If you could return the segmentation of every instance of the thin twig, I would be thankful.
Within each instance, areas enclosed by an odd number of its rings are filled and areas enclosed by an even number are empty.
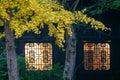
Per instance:
[[[80,0],[76,0],[73,4],[74,4],[74,8],[73,6],[72,11],[73,13],[76,9]]]

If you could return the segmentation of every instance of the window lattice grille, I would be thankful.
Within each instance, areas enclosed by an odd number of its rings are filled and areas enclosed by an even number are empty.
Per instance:
[[[49,43],[39,43],[41,44],[35,43],[26,43],[25,46],[25,58],[27,65],[28,63],[27,68],[29,70],[48,70],[52,69],[52,45]]]
[[[110,68],[110,47],[109,43],[97,43],[99,44],[91,43],[84,43],[84,66],[85,70],[109,70]]]

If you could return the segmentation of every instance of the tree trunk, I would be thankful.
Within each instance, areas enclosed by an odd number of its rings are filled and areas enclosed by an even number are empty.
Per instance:
[[[8,26],[9,26],[9,21],[5,21],[5,33],[6,37],[5,35],[6,44],[7,58],[7,62],[8,76],[9,80],[19,80],[19,76],[17,62],[15,48],[14,38],[13,31],[10,30]]]
[[[66,39],[67,37],[66,42],[66,59],[65,57],[66,61],[65,59],[65,65],[64,69],[63,78],[65,80],[74,80],[74,71],[76,59],[76,39],[75,32],[73,28],[73,26],[71,26],[71,29],[73,33],[72,36],[68,36],[67,34]]]

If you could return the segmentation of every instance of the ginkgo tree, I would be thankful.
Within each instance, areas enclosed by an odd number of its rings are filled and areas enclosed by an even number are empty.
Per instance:
[[[90,24],[92,28],[104,30],[108,30],[108,28],[104,26],[104,25],[102,22],[98,21],[93,18],[89,17],[83,13],[85,12],[85,9],[84,9],[80,11],[71,12],[67,10],[65,10],[63,6],[60,5],[57,1],[58,0],[0,0],[0,23],[1,27],[4,27],[4,32],[0,34],[0,37],[4,37],[5,36],[6,43],[7,59],[7,64],[8,70],[9,80],[19,80],[19,72],[18,70],[16,56],[14,39],[17,38],[21,37],[24,32],[34,32],[35,34],[39,34],[41,33],[40,29],[45,27],[43,26],[46,25],[48,26],[48,35],[51,36],[55,37],[56,41],[55,42],[58,46],[62,48],[64,47],[63,43],[65,43],[64,36],[65,32],[70,35],[72,35],[71,27],[69,27],[73,24],[77,24],[79,22]]]

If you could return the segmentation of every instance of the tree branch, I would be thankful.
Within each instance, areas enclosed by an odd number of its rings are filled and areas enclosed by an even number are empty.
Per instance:
[[[74,12],[77,7],[78,4],[80,0],[76,0],[73,4],[74,5],[72,9],[72,12]]]
[[[63,4],[61,5],[65,7],[66,0],[63,0],[61,4]]]
[[[105,7],[105,6],[101,4],[107,3],[105,4],[110,3],[113,1],[111,0],[106,0],[108,1],[99,2],[101,1],[96,1],[96,4],[86,7],[88,9],[86,10],[91,10],[93,8],[97,6],[104,7]],[[107,6],[107,5],[106,4],[106,6]]]

